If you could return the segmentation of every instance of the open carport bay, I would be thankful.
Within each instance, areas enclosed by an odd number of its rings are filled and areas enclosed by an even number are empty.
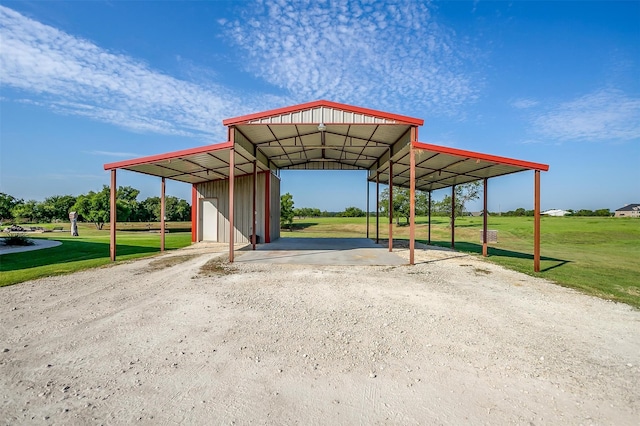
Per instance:
[[[384,247],[367,238],[282,238],[269,244],[256,245],[256,251],[250,250],[251,246],[246,246],[243,252],[239,252],[235,260],[237,262],[252,263],[266,263],[312,265],[367,265],[390,266],[406,264],[408,262],[395,254],[390,252]]]

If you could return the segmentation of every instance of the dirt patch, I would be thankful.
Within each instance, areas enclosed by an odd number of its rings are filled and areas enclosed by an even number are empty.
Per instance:
[[[225,259],[217,259],[204,268],[213,272],[206,276],[199,271],[213,259],[211,254],[192,256],[172,265],[148,269],[157,259],[128,262],[109,268],[38,280],[0,289],[3,302],[0,312],[0,413],[7,424],[57,423],[62,424],[109,423],[175,424],[233,423],[312,424],[468,424],[636,424],[640,411],[640,312],[630,307],[601,300],[455,252],[418,249],[415,267],[322,266],[233,264],[227,274]],[[408,250],[397,249],[399,256],[408,256]]]
[[[187,255],[183,255],[163,256],[159,258],[152,260],[148,264],[140,273],[146,273],[158,271],[163,269],[172,267],[191,260],[198,255],[194,255],[189,254]]]
[[[234,269],[233,265],[229,263],[229,255],[221,255],[208,260],[205,264],[201,266],[198,272],[198,278],[206,277],[210,277],[222,275],[227,275],[233,273]]]

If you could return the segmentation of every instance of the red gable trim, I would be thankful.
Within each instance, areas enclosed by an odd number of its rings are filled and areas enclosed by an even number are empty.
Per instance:
[[[334,108],[344,110],[349,112],[373,116],[379,118],[396,121],[405,124],[420,126],[424,125],[424,120],[420,119],[381,111],[323,100],[320,100],[312,102],[260,112],[223,120],[223,126],[229,126],[246,123],[248,122],[284,114],[296,112],[313,108],[322,107]]]
[[[419,142],[412,142],[413,147],[449,155],[453,155],[461,157],[465,157],[473,159],[477,159],[494,163],[520,167],[527,169],[545,171],[549,171],[549,166],[545,164],[531,162],[504,157],[464,150],[463,150],[435,145]]]
[[[233,142],[228,141],[223,143],[208,145],[200,147],[149,156],[117,162],[104,164],[104,169],[109,170],[145,164],[150,164],[166,160],[174,159],[204,153],[227,149],[231,148],[233,146]]]

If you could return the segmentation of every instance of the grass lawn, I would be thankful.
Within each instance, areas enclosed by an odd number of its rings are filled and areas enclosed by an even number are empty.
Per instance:
[[[542,217],[541,273],[533,273],[533,217],[489,217],[489,229],[498,230],[498,243],[489,245],[488,260],[518,271],[548,279],[564,286],[573,288],[592,295],[640,307],[640,220],[630,218]],[[62,241],[62,246],[30,252],[0,255],[0,287],[36,278],[67,273],[109,264],[109,226],[99,232],[90,224],[80,224],[80,237],[70,237],[68,224],[64,224],[66,232],[33,234],[29,237]],[[364,237],[366,233],[366,218],[310,218],[295,221],[293,232],[282,230],[281,237]],[[138,224],[118,224],[118,261],[159,254],[160,234],[148,232],[146,223]],[[456,250],[481,254],[480,233],[482,226],[482,218],[465,217],[456,219]],[[169,223],[165,247],[170,250],[187,246],[191,244],[190,223]],[[450,231],[447,218],[433,217],[432,222],[431,244],[450,247]],[[417,218],[416,239],[422,243],[427,243],[427,218]],[[394,239],[408,239],[409,228],[404,223],[400,226],[394,225]],[[380,238],[387,238],[388,222],[380,218]],[[370,219],[370,237],[375,238],[375,218]],[[160,224],[152,224],[152,229],[158,229]],[[41,225],[53,229],[53,224]]]
[[[96,230],[92,224],[79,224],[79,237],[70,237],[70,224],[64,224],[65,232],[55,232],[39,234],[26,234],[30,238],[42,238],[60,241],[62,245],[56,247],[29,252],[5,254],[0,257],[0,287],[42,277],[63,274],[110,264],[109,251],[110,237],[108,225],[102,230]],[[117,260],[126,260],[159,254],[160,246],[160,233],[149,232],[146,223],[134,224],[123,224],[118,224],[117,245]],[[167,223],[170,232],[166,234],[165,244],[167,251],[191,245],[190,222],[186,223]],[[42,224],[36,225],[50,229],[61,224]],[[152,229],[159,229],[159,223],[152,223]]]
[[[490,217],[488,228],[498,230],[498,244],[489,244],[489,256],[488,260],[518,271],[548,279],[564,286],[573,288],[595,296],[626,303],[640,308],[640,220],[631,218],[559,217],[542,217],[541,222],[541,273],[533,273],[533,217]],[[293,232],[282,230],[281,237],[364,237],[366,233],[366,218],[309,218],[295,220]],[[456,219],[456,250],[481,254],[480,232],[483,218],[465,217]],[[432,221],[431,242],[436,246],[450,247],[450,233],[448,218],[434,217]],[[416,240],[427,243],[427,218],[416,218]],[[394,239],[408,239],[409,228],[401,220],[402,226],[394,225]],[[388,238],[388,220],[380,218],[380,238]],[[370,236],[375,238],[375,218],[370,218]]]

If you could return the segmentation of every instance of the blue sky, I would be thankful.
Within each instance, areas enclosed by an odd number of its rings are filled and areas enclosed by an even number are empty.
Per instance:
[[[450,2],[284,1],[263,2],[121,2],[0,1],[0,190],[20,198],[41,200],[50,195],[77,194],[99,189],[110,180],[103,163],[220,142],[226,138],[223,119],[321,98],[425,119],[419,141],[549,164],[550,171],[542,174],[542,208],[617,208],[640,199],[640,1],[495,2]],[[282,172],[282,192],[291,192],[297,205],[336,211],[352,205],[365,208],[365,172]],[[493,211],[533,207],[533,172],[490,179],[489,208]],[[140,188],[142,198],[159,195],[160,179],[121,171],[118,184]],[[190,200],[190,185],[168,181],[167,193]],[[434,194],[437,200],[447,193],[445,189]],[[479,202],[468,207],[479,210]]]

